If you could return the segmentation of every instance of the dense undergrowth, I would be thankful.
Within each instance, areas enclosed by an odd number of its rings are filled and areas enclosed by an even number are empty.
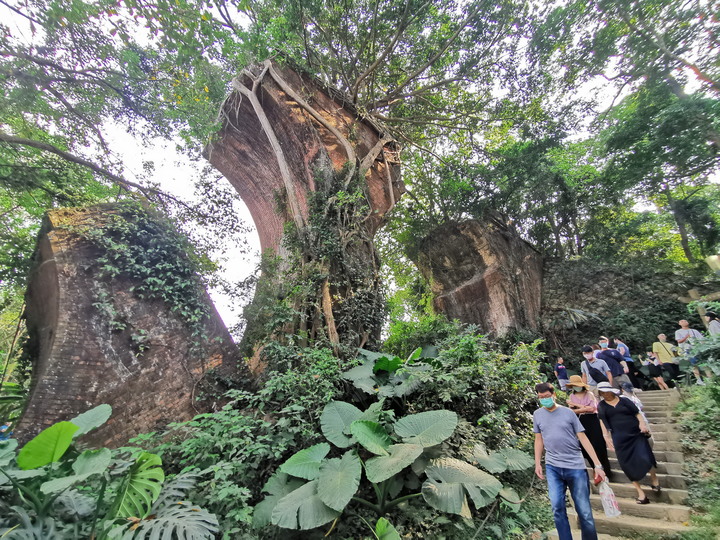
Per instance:
[[[686,476],[689,481],[689,504],[701,514],[692,517],[691,523],[696,529],[683,535],[683,540],[716,540],[720,524],[720,382],[715,378],[705,386],[692,386],[685,391],[687,396],[678,407],[681,417],[681,425],[685,434],[683,444],[686,451]]]
[[[379,425],[391,425],[396,419],[426,411],[453,410],[459,417],[457,428],[443,444],[434,448],[435,457],[450,456],[477,463],[473,448],[483,444],[489,451],[505,448],[531,450],[531,411],[536,407],[532,387],[538,380],[538,344],[520,344],[507,354],[473,328],[435,320],[427,334],[422,322],[416,331],[406,331],[388,341],[396,351],[424,346],[434,356],[419,358],[416,364],[425,366],[402,394],[382,398],[357,388],[344,374],[354,363],[340,362],[329,349],[302,348],[273,344],[269,350],[275,366],[284,362],[286,369],[268,373],[263,387],[255,392],[231,390],[227,395],[230,400],[221,412],[201,415],[189,422],[172,425],[166,432],[143,436],[133,441],[161,455],[167,471],[174,473],[193,471],[203,473],[192,495],[192,501],[218,516],[224,538],[259,538],[321,537],[331,529],[333,538],[371,538],[378,516],[370,509],[351,501],[335,521],[317,529],[297,533],[271,525],[259,529],[253,527],[254,508],[264,497],[262,487],[285,461],[300,449],[312,447],[324,440],[319,422],[324,406],[331,401],[345,401],[361,410],[376,408]],[[535,500],[531,469],[501,472],[496,477],[525,500],[519,507],[500,498],[464,517],[438,511],[411,494],[421,491],[408,473],[394,495],[404,500],[384,515],[401,535],[417,538],[523,538],[533,529],[550,525],[545,503]],[[402,377],[408,366],[399,369],[391,376]],[[361,484],[358,496],[374,496],[371,491],[364,492]],[[430,348],[427,338],[437,340]],[[329,457],[340,454],[335,448]]]

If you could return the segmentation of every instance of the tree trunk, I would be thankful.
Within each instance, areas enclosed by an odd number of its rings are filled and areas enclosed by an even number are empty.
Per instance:
[[[685,219],[681,209],[679,208],[678,201],[674,199],[668,187],[666,187],[664,193],[667,199],[670,210],[677,225],[680,236],[680,240],[683,251],[687,259],[691,263],[695,263],[696,260],[690,249],[687,228]]]

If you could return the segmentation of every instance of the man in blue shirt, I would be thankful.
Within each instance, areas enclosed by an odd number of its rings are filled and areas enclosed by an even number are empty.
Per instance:
[[[569,381],[569,376],[568,376],[566,367],[564,365],[564,359],[558,355],[556,363],[554,367],[554,373],[557,379],[560,386],[561,390],[566,391],[566,385]]]
[[[573,540],[565,504],[565,492],[569,488],[579,519],[582,536],[582,540],[598,540],[589,497],[590,492],[588,476],[584,459],[580,449],[581,443],[595,466],[595,481],[600,482],[606,478],[602,466],[575,413],[569,409],[555,403],[554,386],[550,383],[540,383],[535,388],[541,407],[533,413],[535,472],[540,479],[545,479],[541,463],[543,451],[545,451],[545,469],[555,525],[560,540]]]

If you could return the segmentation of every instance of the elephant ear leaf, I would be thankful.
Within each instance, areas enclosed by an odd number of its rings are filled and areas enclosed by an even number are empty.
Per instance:
[[[477,508],[482,508],[494,500],[502,488],[502,484],[493,476],[476,468],[469,464],[459,460],[450,458],[442,458],[434,461],[426,470],[427,478],[422,487],[422,495],[426,502],[431,506],[441,511],[458,514],[469,519],[471,516],[466,494],[470,496]]]
[[[313,480],[317,478],[319,473],[321,463],[330,450],[330,446],[326,443],[320,443],[311,447],[302,450],[296,453],[280,466],[281,471],[294,476],[308,480]]]
[[[347,452],[340,458],[335,458],[328,460],[321,466],[317,491],[319,497],[327,506],[337,511],[342,511],[357,491],[362,473],[361,461],[353,450]]]
[[[419,445],[405,444],[396,444],[388,447],[387,451],[389,455],[383,455],[369,459],[366,463],[366,475],[369,481],[373,483],[378,483],[388,479],[400,472],[406,467],[412,464],[423,451],[423,447]]]
[[[385,518],[382,517],[377,520],[375,531],[375,535],[378,540],[402,540],[399,534],[392,524]]]
[[[72,442],[73,435],[79,428],[71,422],[59,422],[42,431],[22,448],[18,454],[17,459],[18,466],[24,470],[35,469],[57,461],[64,455]]]
[[[101,404],[77,416],[70,421],[80,428],[74,433],[73,437],[75,438],[84,434],[102,425],[108,420],[112,413],[112,407],[107,404]]]
[[[159,455],[143,452],[131,467],[118,492],[109,515],[114,518],[118,517],[127,518],[131,517],[142,518],[147,516],[154,502],[160,494],[164,480],[164,475]]]
[[[331,443],[340,448],[346,448],[355,442],[352,436],[350,436],[350,425],[355,421],[361,418],[363,413],[356,407],[348,403],[339,401],[332,401],[324,407],[320,420],[321,428],[324,435]]]
[[[505,448],[498,451],[505,459],[507,470],[514,471],[527,469],[534,466],[534,458],[527,453],[513,448]]]
[[[501,453],[497,452],[488,453],[484,445],[479,444],[474,447],[473,455],[480,465],[489,472],[494,474],[504,472],[507,470],[507,465],[505,457]]]
[[[339,516],[340,512],[334,510],[323,503],[317,492],[318,479],[304,485],[285,496],[277,502],[272,513],[272,523],[282,528],[307,530],[321,526],[333,520]]]
[[[273,510],[279,500],[303,485],[303,481],[292,477],[282,472],[276,472],[266,483],[262,491],[268,494],[263,501],[254,506],[252,526],[255,528],[261,528],[271,523],[272,515]]]
[[[448,410],[438,410],[434,411],[428,411],[403,417],[393,424],[396,435],[402,438],[405,443],[420,445],[426,447],[437,445],[449,438],[455,430],[458,422],[458,418],[456,413]]]
[[[111,451],[106,448],[95,450],[87,450],[80,455],[73,464],[72,468],[75,474],[54,479],[43,483],[40,488],[41,492],[47,494],[60,492],[85,479],[93,475],[104,473],[110,464],[111,458]]]

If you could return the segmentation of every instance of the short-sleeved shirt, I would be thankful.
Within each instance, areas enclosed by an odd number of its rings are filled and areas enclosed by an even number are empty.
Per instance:
[[[567,374],[567,369],[564,365],[560,364],[556,364],[554,367],[554,371],[556,371],[558,380],[564,379],[565,380],[569,380],[569,378]]]
[[[681,343],[678,343],[678,347],[685,352],[689,351],[692,347],[693,342],[697,340],[703,339],[702,334],[698,331],[694,329],[687,328],[681,328],[675,332],[675,340],[677,341],[684,338],[687,336],[690,338]]]
[[[720,321],[716,319],[714,319],[708,323],[708,331],[710,335],[716,335],[720,334]]]
[[[597,358],[605,361],[614,377],[620,376],[625,372],[620,362],[624,361],[623,357],[617,350],[613,349],[605,349],[598,353]]]
[[[561,468],[572,469],[585,469],[586,465],[580,449],[580,443],[577,437],[577,433],[584,432],[584,428],[578,419],[576,414],[567,407],[557,406],[552,412],[543,407],[535,411],[533,415],[533,431],[542,435],[543,443],[545,450],[545,460],[546,464]]]
[[[595,359],[591,362],[584,360],[581,364],[581,372],[587,374],[587,381],[589,385],[593,386],[597,386],[598,382],[593,379],[589,373],[586,364],[589,363],[591,367],[597,369],[606,375],[610,369],[604,360],[600,359]]]
[[[673,345],[666,342],[657,341],[653,343],[652,351],[656,356],[658,360],[662,363],[677,363],[677,358],[673,354]]]
[[[574,392],[568,396],[567,400],[569,404],[570,403],[583,407],[592,407],[593,409],[592,413],[597,413],[597,401],[594,395],[590,392],[587,391],[581,394]]]
[[[632,357],[629,348],[625,343],[621,342],[616,345],[616,350],[622,355],[626,362],[633,362]]]

